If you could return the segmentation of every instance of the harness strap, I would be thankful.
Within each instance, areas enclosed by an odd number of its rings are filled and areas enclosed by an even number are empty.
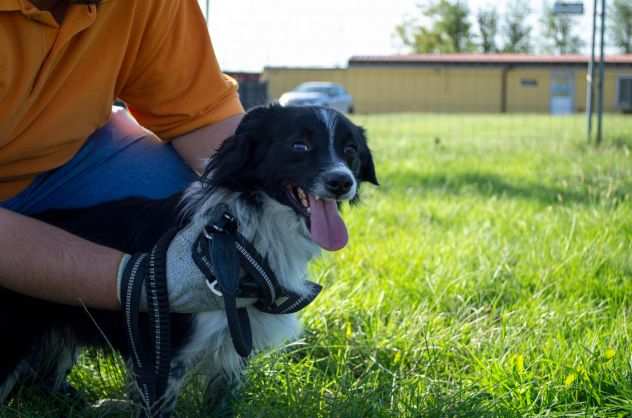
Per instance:
[[[306,282],[311,291],[305,296],[283,288],[263,257],[256,250],[238,231],[238,224],[225,204],[219,204],[213,211],[210,222],[199,236],[192,249],[193,260],[204,274],[211,289],[223,298],[230,334],[237,353],[245,358],[252,352],[252,334],[247,308],[237,308],[237,298],[256,298],[255,308],[270,314],[287,314],[297,312],[312,302],[321,290],[321,286],[312,282]],[[170,330],[170,315],[166,274],[166,256],[170,243],[179,230],[173,228],[165,234],[150,252],[133,255],[126,264],[121,283],[121,298],[133,368],[141,394],[146,413],[153,417],[159,416],[168,381],[171,357]],[[142,329],[139,309],[143,284],[145,288],[148,308],[147,325]],[[245,275],[240,278],[242,267]]]
[[[312,282],[307,282],[311,292],[304,296],[284,288],[280,285],[278,280],[263,258],[257,251],[238,231],[238,224],[225,204],[218,204],[211,214],[209,223],[194,245],[193,260],[205,275],[212,291],[223,296],[230,334],[236,351],[243,357],[247,357],[252,350],[252,338],[248,314],[246,308],[237,308],[237,298],[256,298],[255,308],[270,314],[289,314],[299,311],[312,302],[321,290],[321,286]],[[246,274],[240,277],[240,267]]]
[[[260,290],[258,297],[258,302],[254,305],[257,309],[270,314],[286,314],[295,313],[301,310],[311,303],[318,295],[322,289],[320,285],[311,281],[306,281],[310,291],[304,296],[282,287],[275,275],[253,245],[246,241],[244,237],[239,234],[235,244],[240,254],[243,268],[248,274],[241,282],[244,288],[248,288],[248,285],[253,285]]]
[[[248,314],[245,308],[237,308],[237,297],[239,289],[240,259],[235,243],[237,228],[237,223],[235,219],[226,209],[225,205],[218,205],[211,216],[212,223],[206,228],[204,235],[212,234],[212,244],[210,248],[210,265],[215,269],[215,279],[218,283],[223,296],[224,308],[227,318],[228,325],[235,349],[240,356],[247,357],[252,350],[252,338]]]

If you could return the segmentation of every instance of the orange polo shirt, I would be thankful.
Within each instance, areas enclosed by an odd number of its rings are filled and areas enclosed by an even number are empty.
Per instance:
[[[103,0],[99,6],[74,4],[69,7],[60,26],[49,12],[39,10],[26,0],[0,0],[0,201],[10,198],[29,185],[35,176],[64,164],[77,152],[87,137],[109,120],[113,99],[120,98],[126,102],[139,123],[166,140],[242,112],[235,81],[222,74],[213,51],[206,25],[196,0]]]

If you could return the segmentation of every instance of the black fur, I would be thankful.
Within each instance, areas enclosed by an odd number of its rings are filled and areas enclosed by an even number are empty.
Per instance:
[[[6,337],[0,353],[0,382],[4,381],[20,361],[26,361],[37,375],[28,377],[32,380],[51,380],[57,360],[49,356],[60,348],[49,343],[51,332],[58,332],[63,335],[68,346],[95,346],[109,349],[109,343],[124,356],[128,354],[128,349],[122,313],[104,310],[90,309],[90,316],[85,312],[85,308],[52,303],[22,295],[0,287],[0,333]],[[134,198],[109,203],[89,208],[47,211],[34,217],[94,242],[129,253],[148,251],[168,228],[174,225],[178,217],[177,209],[180,195],[163,200],[153,200]],[[175,351],[187,341],[190,329],[190,315],[174,315],[172,317],[173,338]],[[100,331],[107,335],[108,342]],[[95,320],[101,330],[96,329]]]
[[[226,140],[212,159],[200,181],[205,186],[195,195],[203,202],[217,187],[243,193],[242,197],[254,206],[258,204],[258,195],[263,192],[298,211],[288,197],[287,185],[299,186],[307,190],[312,187],[316,178],[324,169],[324,162],[330,165],[332,145],[337,156],[344,156],[345,163],[356,179],[377,184],[374,165],[363,130],[339,113],[333,136],[318,115],[325,111],[317,108],[283,108],[277,105],[256,108],[247,114],[234,136]],[[128,352],[122,313],[90,308],[91,318],[83,307],[62,305],[33,298],[0,288],[0,333],[3,337],[0,359],[0,384],[3,384],[20,363],[25,364],[36,373],[35,380],[45,381],[55,374],[56,361],[53,352],[61,346],[74,347],[96,346],[108,349],[109,343],[125,357]],[[151,200],[143,198],[131,198],[82,209],[48,211],[34,217],[91,241],[129,253],[147,252],[170,227],[188,222],[180,216],[182,194],[162,200]],[[172,314],[172,337],[174,354],[189,340],[192,330],[192,315]],[[53,334],[58,336],[54,342],[48,341]],[[191,207],[194,213],[196,206],[194,201]]]
[[[322,164],[327,160],[329,133],[322,121],[316,115],[320,108],[306,107],[284,107],[274,104],[253,109],[246,115],[235,135],[225,142],[218,151],[217,158],[212,159],[207,167],[206,174],[213,173],[212,186],[225,188],[246,193],[263,191],[285,204],[291,205],[287,198],[285,189],[290,178],[305,190],[311,189],[316,178],[324,168]],[[379,185],[371,153],[368,147],[364,129],[355,125],[342,114],[336,113],[338,121],[335,132],[335,151],[344,157],[347,164],[357,179]],[[307,156],[298,154],[292,150],[292,144],[305,141],[312,149]],[[347,145],[355,147],[357,151],[351,155],[344,152]]]

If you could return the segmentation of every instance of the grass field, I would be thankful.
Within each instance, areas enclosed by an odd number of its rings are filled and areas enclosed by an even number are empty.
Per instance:
[[[312,267],[313,277],[325,287],[323,293],[303,314],[306,329],[304,338],[285,351],[262,354],[251,361],[245,386],[234,407],[240,417],[474,417],[575,416],[621,417],[632,415],[632,236],[632,117],[608,116],[606,143],[597,150],[584,144],[583,118],[448,116],[392,115],[356,117],[368,130],[382,187],[365,187],[361,206],[344,211],[352,240],[345,250],[318,260]],[[110,356],[87,355],[72,374],[72,383],[90,400],[120,396],[123,377]],[[103,414],[66,399],[49,397],[26,387],[0,413],[2,417],[83,417]],[[203,406],[199,387],[191,384],[178,402],[179,417],[212,416]]]

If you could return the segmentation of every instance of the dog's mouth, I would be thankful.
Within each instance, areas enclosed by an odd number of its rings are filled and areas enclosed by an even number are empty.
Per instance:
[[[310,232],[311,239],[324,249],[330,251],[335,251],[344,247],[348,241],[348,235],[346,227],[338,211],[338,202],[334,199],[327,199],[304,191],[301,187],[294,185],[287,185],[287,194],[291,205],[298,214],[302,215]]]

